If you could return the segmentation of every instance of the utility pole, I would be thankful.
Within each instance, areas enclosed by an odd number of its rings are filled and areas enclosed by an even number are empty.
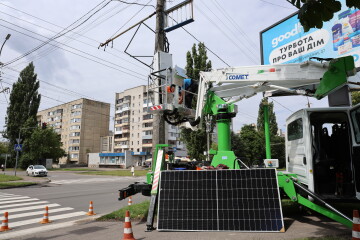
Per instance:
[[[157,0],[156,13],[156,22],[155,45],[155,53],[159,51],[165,51],[165,34],[164,29],[165,19],[164,12],[165,4],[165,0]],[[154,113],[153,147],[153,152],[154,154],[156,144],[165,144],[165,123],[164,119],[160,113]],[[162,103],[161,87],[159,87],[154,94],[158,94],[159,104],[163,104]],[[158,86],[162,85],[161,82],[161,78],[158,78],[157,81]],[[158,59],[158,62],[154,63],[160,65],[160,59]]]

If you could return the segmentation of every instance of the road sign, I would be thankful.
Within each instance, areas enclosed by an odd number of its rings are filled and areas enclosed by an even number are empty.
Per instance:
[[[15,144],[15,148],[14,146],[15,151],[22,151],[22,144]]]
[[[176,152],[177,151],[177,147],[173,147],[173,152]]]

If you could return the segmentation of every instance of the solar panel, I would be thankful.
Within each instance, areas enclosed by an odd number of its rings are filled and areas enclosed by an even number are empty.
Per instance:
[[[275,169],[245,169],[243,170],[220,170],[198,171],[165,171],[161,172],[158,212],[158,231],[230,231],[269,232],[279,232],[284,231],[284,227],[276,171]]]

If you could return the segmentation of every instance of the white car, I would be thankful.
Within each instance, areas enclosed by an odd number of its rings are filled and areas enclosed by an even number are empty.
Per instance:
[[[42,165],[31,165],[27,168],[26,173],[28,176],[30,175],[33,176],[47,176],[48,172],[46,168]]]

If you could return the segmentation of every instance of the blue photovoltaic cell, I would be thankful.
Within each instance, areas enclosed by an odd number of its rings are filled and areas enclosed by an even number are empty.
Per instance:
[[[243,170],[220,170],[198,171],[165,171],[161,172],[158,215],[158,230],[191,231],[223,231],[276,232],[283,231],[284,227],[276,173],[276,169],[247,169]]]

